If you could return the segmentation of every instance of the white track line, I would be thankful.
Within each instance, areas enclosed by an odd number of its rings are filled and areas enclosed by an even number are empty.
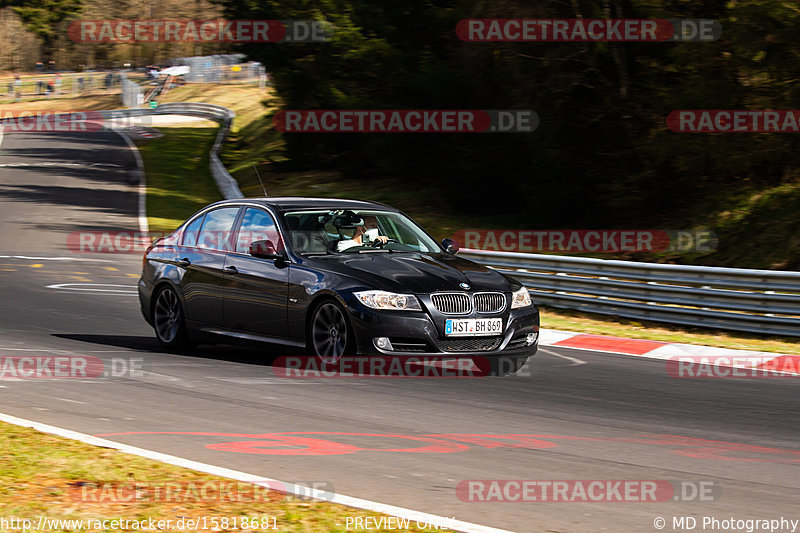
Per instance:
[[[29,427],[45,433],[51,434],[97,446],[115,449],[122,452],[230,479],[254,484],[275,490],[276,486],[281,487],[280,492],[329,502],[385,514],[428,524],[440,524],[450,529],[470,533],[512,533],[508,531],[417,511],[363,499],[336,494],[331,497],[330,493],[265,477],[203,463],[136,447],[65,429],[0,413],[0,421],[19,426]]]
[[[16,163],[0,164],[0,168],[18,168],[41,167],[71,167],[90,168],[92,169],[104,167],[113,168],[121,168],[121,166],[116,164],[96,163],[91,163],[61,162],[55,161],[57,162],[36,162]]]
[[[149,233],[149,226],[146,213],[146,176],[142,159],[139,150],[130,138],[126,134],[119,130],[113,130],[126,142],[133,154],[136,161],[139,178],[138,183],[138,220],[140,233]]]
[[[572,364],[567,366],[578,366],[582,365],[587,364],[587,362],[577,358],[557,353],[543,348],[539,348],[538,352],[542,352],[559,358],[561,358],[572,362]]]
[[[55,284],[46,286],[46,288],[64,290],[84,292],[95,292],[121,294],[138,294],[137,286],[122,285],[114,284],[86,283],[66,283],[64,284]],[[133,290],[123,290],[104,288],[105,287],[112,287],[132,289]]]

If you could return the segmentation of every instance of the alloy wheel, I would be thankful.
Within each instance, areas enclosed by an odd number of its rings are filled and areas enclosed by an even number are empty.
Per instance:
[[[312,324],[311,333],[312,346],[316,355],[326,363],[334,363],[340,359],[348,347],[349,335],[347,323],[343,311],[336,304],[328,302],[323,304],[316,310]]]
[[[163,290],[158,294],[154,309],[154,313],[153,317],[156,333],[160,341],[166,344],[174,342],[179,333],[182,317],[182,312],[180,302],[176,293],[171,289],[168,288]]]

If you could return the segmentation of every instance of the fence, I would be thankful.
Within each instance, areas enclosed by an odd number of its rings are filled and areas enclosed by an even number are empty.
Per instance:
[[[242,82],[253,83],[257,82],[263,87],[267,78],[264,66],[257,62],[242,63],[244,54],[228,54],[226,55],[198,56],[179,58],[172,62],[176,65],[184,65],[190,67],[190,72],[182,77],[188,83],[221,83]]]
[[[800,272],[657,264],[577,257],[470,250],[462,250],[459,254],[517,278],[525,284],[535,301],[555,307],[635,319],[643,319],[690,326],[698,326],[755,333],[800,336]]]
[[[243,54],[232,54],[216,56],[199,56],[174,59],[176,65],[188,66],[191,71],[181,76],[182,82],[193,83],[258,83],[260,88],[264,88],[269,82],[265,69],[259,62],[240,63]],[[151,84],[145,86],[132,82],[127,74],[123,72],[119,74],[122,103],[127,107],[139,107],[145,104],[147,99],[156,99],[164,86],[170,79],[154,79],[143,74],[136,74]]]
[[[55,73],[49,72],[36,75],[21,75],[17,81],[13,76],[7,76],[0,78],[0,101],[7,103],[18,101],[27,101],[62,97],[72,97],[103,94],[113,94],[109,91],[116,91],[119,79],[116,73],[104,72],[82,73],[61,73],[58,77]],[[48,89],[49,84],[52,90]]]

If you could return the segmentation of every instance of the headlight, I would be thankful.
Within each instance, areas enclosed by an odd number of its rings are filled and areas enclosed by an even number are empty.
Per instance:
[[[512,293],[512,302],[511,309],[526,307],[532,305],[530,295],[526,287],[523,287],[516,291]]]
[[[422,310],[418,300],[415,296],[411,295],[398,294],[384,291],[362,291],[354,293],[358,300],[366,306],[374,309],[385,310]]]

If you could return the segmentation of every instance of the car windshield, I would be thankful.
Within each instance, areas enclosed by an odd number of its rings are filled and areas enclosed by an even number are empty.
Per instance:
[[[334,210],[315,210],[288,212],[283,215],[289,232],[289,239],[295,252],[299,254],[335,254],[395,252],[441,252],[440,248],[423,230],[402,213],[370,210]]]

